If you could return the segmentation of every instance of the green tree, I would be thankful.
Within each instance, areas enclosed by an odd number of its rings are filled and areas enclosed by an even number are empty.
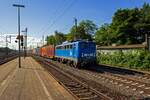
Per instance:
[[[56,43],[54,44],[60,44],[65,41],[66,41],[66,38],[64,34],[60,32],[56,31],[55,32],[55,39]]]
[[[52,35],[48,36],[47,37],[46,42],[47,40],[47,45],[52,45],[56,44],[56,41],[54,36]]]
[[[130,9],[132,10],[126,9],[122,9],[124,10],[119,9],[114,15],[113,19],[112,24],[115,29],[116,38],[118,39],[117,43],[120,44],[128,44],[135,43],[139,43],[139,41],[137,39],[138,36],[137,31],[134,27],[134,26],[139,20],[139,13],[140,13],[138,9],[136,8],[134,9]]]
[[[95,35],[95,41],[99,44],[108,45],[112,45],[110,44],[115,43],[119,45],[122,44],[137,44],[141,43],[145,41],[145,34],[149,33],[150,35],[150,8],[149,4],[145,3],[144,4],[142,8],[123,9],[118,9],[114,14],[112,18],[112,22],[108,25],[102,25],[97,31]]]
[[[56,45],[60,44],[65,41],[66,41],[66,36],[61,32],[56,31],[55,30],[54,35],[47,36],[47,40],[46,38],[47,42],[47,45],[51,44],[52,45]]]
[[[150,30],[150,5],[146,3],[145,2],[143,6],[140,10],[140,18],[139,16],[140,19],[138,23],[134,26],[138,32],[141,38],[141,41],[144,41],[145,39],[145,34],[149,33],[147,34],[149,34]]]
[[[95,32],[97,28],[96,23],[95,25],[92,21],[88,20],[84,20],[82,21],[81,21],[77,27],[77,31],[75,26],[74,26],[71,28],[69,34],[67,36],[67,40],[80,39],[90,39],[91,40],[94,33],[95,35]]]
[[[97,31],[95,35],[95,40],[97,44],[102,45],[108,45],[113,41],[111,40],[113,37],[110,31],[112,31],[110,29],[110,25],[106,23],[100,27]]]

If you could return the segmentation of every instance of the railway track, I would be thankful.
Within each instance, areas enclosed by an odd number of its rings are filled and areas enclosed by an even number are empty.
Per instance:
[[[72,73],[69,74],[72,74],[77,75],[79,73],[83,73],[79,75],[85,78],[86,76],[89,80],[93,80],[93,82],[97,82],[95,84],[99,83],[100,84],[104,84],[102,85],[108,87],[109,90],[110,88],[115,91],[118,91],[116,92],[114,92],[110,95],[109,93],[105,93],[108,95],[116,100],[117,100],[116,98],[120,98],[121,97],[119,96],[123,96],[121,98],[124,98],[124,99],[122,100],[126,100],[125,99],[126,98],[128,98],[127,100],[129,100],[129,98],[131,98],[136,99],[134,100],[140,99],[140,100],[145,98],[149,98],[150,97],[149,93],[150,95],[150,83],[137,79],[133,77],[128,77],[128,73],[127,75],[123,74],[123,75],[111,73],[108,73],[108,71],[105,73],[98,72],[94,72],[87,70],[82,70],[74,69],[73,67],[74,71],[70,71],[73,69],[69,67],[68,68],[68,69],[65,68],[67,67],[63,64],[59,65],[61,66],[64,65],[65,67],[61,67],[62,69]],[[117,92],[122,93],[120,94],[119,95],[115,97],[114,95],[117,94],[119,93]],[[122,94],[125,94],[125,96],[123,95]],[[139,75],[139,74],[140,73],[136,74]],[[118,99],[119,100],[121,99]]]
[[[44,66],[52,76],[54,76],[56,80],[68,90],[76,99],[85,100],[112,100],[111,98],[96,90],[91,87],[85,83],[81,82],[80,80],[73,76],[63,71],[57,67],[51,64],[50,66],[49,62],[39,59],[38,58],[38,62],[40,62],[43,66],[44,64]]]
[[[98,70],[102,70],[109,73],[114,73],[118,74],[118,73],[122,75],[124,75],[128,77],[132,77],[137,80],[140,80],[147,83],[150,83],[150,73],[145,71],[141,71],[130,69],[117,67],[113,67],[109,65],[105,65],[101,64],[103,65],[98,65],[98,66],[94,68],[95,67],[91,67],[92,70],[96,71],[98,68]]]
[[[82,82],[86,83],[97,91],[98,91],[101,93],[102,93],[115,100],[149,100],[150,98],[150,87],[149,76],[146,74],[142,73],[142,74],[139,72],[135,72],[135,74],[125,71],[124,73],[121,69],[121,72],[118,71],[120,70],[116,70],[119,72],[110,72],[102,69],[98,71],[89,69],[88,70],[82,69],[80,70],[75,68],[69,67],[64,64],[63,64],[53,61],[46,60],[49,65],[51,64],[52,65],[56,67],[54,68],[59,68],[70,75],[72,75],[77,78],[81,80]],[[146,80],[148,81],[143,81]],[[120,74],[118,73],[122,73]],[[144,78],[145,77],[147,78]]]
[[[135,72],[136,71],[132,72],[136,74],[131,74],[131,72],[127,74],[127,72],[125,75],[125,72],[123,72],[123,68],[121,71],[123,74],[119,74],[116,72],[112,72],[112,67],[111,70],[108,67],[106,72],[106,70],[103,70],[103,68],[100,68],[102,69],[98,68],[96,69],[95,68],[94,73],[96,72],[98,73],[96,74],[98,75],[93,75],[93,73],[90,71],[88,74],[98,78],[102,77],[102,79],[103,79],[110,82],[115,85],[121,87],[123,87],[125,90],[134,92],[134,94],[138,95],[142,95],[140,96],[147,98],[145,97],[149,98],[150,96],[150,78],[147,74],[149,73]],[[100,69],[99,71],[98,72],[96,70],[97,70]],[[102,73],[99,73],[100,71],[101,70]],[[108,71],[109,69],[110,71]]]
[[[11,55],[7,57],[1,57],[0,61],[0,65],[1,65],[14,59],[17,58],[17,55]]]
[[[47,65],[51,66],[50,65],[54,67],[54,68],[58,68],[69,75],[70,76],[72,76],[78,79],[78,81],[79,79],[81,83],[84,83],[89,87],[93,88],[94,90],[99,92],[99,93],[104,95],[108,98],[110,99],[108,100],[131,100],[129,99],[133,97],[127,96],[125,95],[115,91],[107,87],[106,87],[100,83],[99,83],[95,81],[96,80],[98,79],[94,78],[95,80],[94,81],[93,78],[87,74],[83,73],[81,70],[74,68],[70,67],[66,68],[68,67],[64,67],[60,65],[59,64],[59,63],[56,64],[55,62],[55,64],[51,62],[46,60],[47,64]],[[54,73],[55,76],[53,77],[57,77],[58,75]],[[102,99],[102,100],[104,100],[106,99]],[[101,100],[101,99],[97,99],[100,100]]]
[[[122,93],[130,95],[131,94],[135,96],[135,97],[139,97],[140,99],[140,97],[147,98],[145,97],[150,97],[149,92],[150,94],[150,84],[147,84],[143,82],[136,80],[126,77],[118,76],[120,75],[108,74],[97,74],[90,72],[88,72],[89,76],[92,76],[96,78],[97,79],[102,80],[100,81],[105,81],[105,83],[109,82],[109,83],[113,84],[111,85],[117,89],[118,87],[118,91],[120,91]]]
[[[124,94],[130,95],[131,93],[134,97],[141,98],[146,98],[150,97],[150,83],[146,83],[143,81],[132,78],[134,77],[129,77],[121,75],[109,73],[99,73],[88,71],[84,71],[84,74],[88,74],[88,76],[94,77],[91,79],[98,79],[94,81],[96,81],[100,83],[107,84],[107,86],[109,82],[111,84],[110,87],[114,87],[117,91],[119,91]],[[100,81],[97,81],[98,80]]]

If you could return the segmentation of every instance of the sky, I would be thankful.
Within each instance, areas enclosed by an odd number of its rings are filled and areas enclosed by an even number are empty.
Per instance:
[[[0,47],[5,45],[3,36],[4,37],[10,34],[16,35],[17,33],[17,8],[13,7],[12,4],[21,4],[25,5],[25,8],[21,8],[21,30],[24,30],[27,26],[28,30],[28,34],[31,40],[31,42],[40,42],[42,38],[43,34],[45,36],[53,34],[55,30],[65,33],[69,32],[70,29],[74,24],[73,18],[74,20],[75,16],[78,20],[78,22],[85,19],[92,20],[99,28],[102,24],[106,23],[110,23],[112,19],[112,17],[115,11],[120,8],[129,8],[142,7],[142,6],[144,2],[149,3],[150,3],[150,0],[0,0],[0,37]],[[18,45],[14,43],[15,39],[14,37],[12,40],[13,42],[8,45],[12,47],[16,46]]]

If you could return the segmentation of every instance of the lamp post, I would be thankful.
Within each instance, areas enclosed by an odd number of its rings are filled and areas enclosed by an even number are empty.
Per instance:
[[[24,5],[14,4],[13,5],[13,6],[18,8],[18,35],[19,39],[18,37],[19,43],[18,41],[19,51],[19,68],[21,68],[21,59],[20,55],[21,57],[20,52],[20,8],[24,8],[25,6]]]

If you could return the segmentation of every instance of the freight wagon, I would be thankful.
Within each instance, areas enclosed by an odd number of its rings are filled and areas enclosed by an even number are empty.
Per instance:
[[[55,54],[55,46],[53,45],[47,45],[49,46],[45,46],[45,57],[53,59],[51,58],[54,58]]]

